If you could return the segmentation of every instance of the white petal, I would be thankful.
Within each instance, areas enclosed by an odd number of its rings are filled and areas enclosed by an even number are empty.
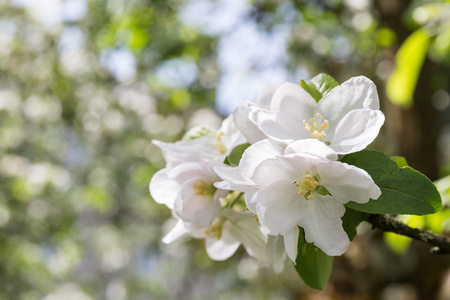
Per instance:
[[[259,220],[262,226],[269,230],[270,235],[276,235],[278,234],[285,235],[295,228],[300,217],[301,209],[301,200],[298,194],[298,188],[290,181],[280,180],[275,182],[266,188],[259,191],[257,197],[257,204],[256,209]]]
[[[243,154],[239,166],[239,171],[242,176],[246,181],[250,181],[250,179],[253,175],[256,168],[261,162],[267,159],[282,155],[282,147],[278,146],[266,139],[254,144],[247,148]]]
[[[270,106],[270,110],[276,111],[286,109],[293,113],[293,114],[302,115],[307,111],[312,112],[317,103],[312,96],[301,87],[297,84],[288,82],[282,84],[275,92],[272,98],[272,101]],[[309,109],[305,109],[305,107],[310,107]]]
[[[267,261],[268,259],[266,246],[267,236],[261,232],[259,222],[257,222],[252,213],[248,212],[239,213],[231,209],[225,209],[222,214],[228,219],[225,224],[224,222],[223,231],[228,230],[231,235],[241,242],[244,247],[249,254],[263,261]]]
[[[299,231],[298,227],[296,227],[284,236],[284,243],[287,255],[295,264],[298,252],[298,247]]]
[[[247,181],[243,179],[239,171],[239,167],[229,167],[226,166],[222,167],[214,167],[214,170],[219,177],[225,181],[215,182],[214,185],[217,188],[228,190],[235,190],[245,192],[250,187],[248,186],[255,185],[251,182]]]
[[[244,196],[247,208],[253,213],[256,213],[257,197],[257,195],[260,189],[256,187],[251,187],[253,188],[249,188],[245,193]]]
[[[257,184],[262,187],[265,187],[278,180],[286,180],[292,183],[297,180],[302,179],[304,174],[307,172],[313,174],[317,173],[316,168],[317,163],[323,160],[322,158],[304,153],[298,153],[296,154],[289,154],[282,157],[272,158],[266,160],[259,164],[254,173],[251,179]]]
[[[204,163],[200,162],[186,162],[188,163],[183,163],[175,166],[167,170],[167,176],[169,179],[177,181],[181,185],[186,181],[195,178],[203,178],[207,180],[207,181],[211,181],[217,177],[212,171],[210,166]]]
[[[240,131],[249,143],[253,144],[261,140],[266,138],[266,136],[254,123],[250,121],[249,116],[249,112],[250,112],[249,108],[244,106],[240,106],[233,112],[233,116],[234,122],[239,131]]]
[[[249,115],[250,120],[259,127],[262,132],[263,132],[269,137],[279,142],[288,143],[294,140],[299,139],[306,137],[305,132],[297,130],[303,125],[301,120],[293,117],[289,115],[283,115],[283,113],[277,112],[254,108],[251,111]]]
[[[223,225],[221,238],[219,239],[208,237],[206,238],[205,243],[206,251],[209,257],[214,260],[218,261],[222,261],[227,259],[233,255],[239,247],[240,243],[236,238],[231,235],[227,227],[230,226],[226,221]]]
[[[273,96],[275,92],[279,87],[279,85],[269,84],[265,86],[261,89],[260,89],[257,96],[256,105],[261,108],[265,109],[269,109],[270,108],[270,104],[272,100]]]
[[[276,181],[281,180],[287,180],[293,182],[298,179],[298,175],[302,172],[294,168],[297,166],[294,164],[296,161],[290,158],[284,157],[280,157],[276,158],[271,158],[267,159],[259,164],[256,168],[251,180],[261,187],[265,187]],[[304,160],[302,157],[297,160]]]
[[[372,110],[362,109],[360,110],[354,110],[345,115],[338,125],[331,141],[330,147],[340,154],[346,154],[359,151],[367,147],[377,136],[381,127],[385,121],[384,114],[378,110]]]
[[[329,93],[320,100],[315,111],[323,115],[329,122],[329,131],[334,132],[335,129],[340,120],[349,112],[356,109],[362,109],[379,110],[379,100],[375,84],[369,79],[363,76],[354,77],[340,85],[336,87]]]
[[[155,173],[151,179],[149,186],[150,193],[153,198],[157,203],[166,205],[168,208],[173,209],[175,200],[180,192],[181,186],[175,181],[167,176],[168,171],[166,168],[160,170],[156,173]]]
[[[162,242],[166,244],[167,244],[171,243],[179,238],[185,234],[189,232],[188,231],[185,227],[182,220],[178,220],[176,224],[168,234],[163,237]]]
[[[198,224],[186,222],[183,222],[183,224],[189,235],[197,239],[202,239],[206,238],[205,228],[198,225]]]
[[[195,139],[189,140],[184,140],[173,143],[166,143],[156,140],[154,140],[151,142],[160,148],[169,168],[181,163],[188,162],[198,161],[202,158],[211,159],[215,157],[220,156],[220,153],[215,145],[216,142],[212,134],[209,134]]]
[[[317,168],[319,174],[321,178],[320,183],[321,185],[325,186],[332,196],[334,198],[341,203],[346,203],[350,201],[354,201],[360,203],[365,203],[372,199],[376,199],[381,195],[381,191],[370,176],[365,170],[344,163],[336,162],[331,162],[329,163],[319,164]]]
[[[275,92],[272,100],[270,110],[265,110],[252,108],[249,116],[252,121],[269,137],[279,142],[282,142],[287,144],[293,141],[310,137],[309,133],[305,128],[302,120],[308,120],[312,115],[316,106],[316,101],[302,88],[298,85],[293,83],[284,83]]]
[[[285,150],[284,154],[306,153],[324,158],[331,160],[337,160],[338,158],[337,154],[334,150],[327,146],[322,142],[316,139],[306,139],[302,140],[296,141],[288,145]]]
[[[221,135],[220,140],[223,144],[226,147],[227,151],[224,155],[228,155],[234,147],[241,144],[246,143],[246,139],[238,129],[235,124],[233,115],[231,115],[226,118],[223,121],[220,129],[218,130],[216,135]],[[216,136],[216,145],[218,140]],[[247,118],[248,121],[248,115]],[[265,138],[265,136],[262,137]]]
[[[345,208],[343,204],[339,203],[330,196],[326,196],[316,195],[316,199],[302,202],[302,215],[298,225],[304,228],[306,241],[310,243],[313,243],[329,256],[339,256],[345,252],[350,242],[348,237],[342,226],[342,222],[341,218],[345,212]]]
[[[286,258],[286,253],[284,243],[284,239],[282,236],[278,235],[276,236],[270,235],[268,236],[267,245],[267,250],[270,261],[275,272],[275,273],[279,274],[284,269],[284,265]]]
[[[185,221],[197,224],[203,227],[208,227],[213,219],[217,216],[220,211],[220,204],[218,201],[214,201],[213,197],[210,195],[198,195],[193,187],[194,184],[197,183],[197,179],[193,179],[183,184],[182,190],[180,196],[176,199],[174,207],[177,215],[179,216],[179,218]]]

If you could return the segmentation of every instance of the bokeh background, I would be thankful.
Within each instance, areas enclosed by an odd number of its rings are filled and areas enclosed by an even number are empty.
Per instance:
[[[240,251],[226,262],[213,262],[206,256],[202,241],[185,239],[170,245],[161,244],[161,238],[171,225],[169,209],[152,201],[148,191],[148,184],[153,174],[165,165],[159,150],[150,140],[176,141],[193,125],[216,127],[236,106],[255,100],[258,89],[268,83],[297,82],[325,72],[342,82],[353,76],[366,75],[377,84],[382,107],[387,119],[380,135],[371,147],[393,155],[405,156],[410,165],[435,180],[442,178],[438,185],[445,198],[450,192],[450,86],[450,5],[449,1],[367,0],[319,0],[311,1],[251,0],[0,0],[0,300],[68,299],[72,300],[217,299],[450,299],[450,257],[431,256],[427,245],[389,238],[365,225],[345,256],[337,258],[328,288],[321,293],[307,288],[288,262],[283,273],[278,275]],[[444,212],[437,218],[415,218],[414,224],[441,232],[448,228],[449,215]]]

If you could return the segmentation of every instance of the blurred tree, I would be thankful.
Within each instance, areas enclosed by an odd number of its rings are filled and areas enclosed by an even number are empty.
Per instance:
[[[132,299],[146,294],[170,299],[177,290],[166,291],[164,279],[147,276],[166,269],[165,264],[152,271],[160,239],[159,226],[168,216],[168,212],[148,199],[148,179],[162,164],[160,153],[150,142],[154,137],[168,141],[178,139],[186,128],[186,124],[201,107],[208,107],[203,112],[211,126],[221,120],[210,108],[213,103],[213,90],[202,89],[199,77],[205,72],[215,69],[214,40],[180,23],[176,15],[180,2],[112,1],[69,1],[37,3],[15,1],[11,3],[1,2],[0,22],[2,46],[0,57],[0,112],[1,116],[0,177],[0,276],[5,283],[0,290],[0,299],[55,299],[70,292],[78,295],[78,299]],[[185,74],[174,71],[173,67],[189,71]],[[214,86],[214,79],[209,77],[210,85]]]
[[[303,1],[255,0],[241,3],[243,11],[229,29],[213,31],[214,26],[197,26],[181,20],[191,4],[207,4],[211,7],[237,7],[233,1],[79,0],[44,1],[0,0],[0,211],[0,299],[60,299],[69,294],[76,299],[295,299],[314,299],[314,293],[302,285],[290,266],[280,276],[260,266],[240,252],[231,261],[216,263],[206,258],[200,242],[193,241],[168,247],[160,244],[162,225],[169,217],[168,210],[152,201],[148,193],[149,178],[164,164],[159,150],[150,143],[152,139],[175,141],[192,125],[203,124],[216,127],[221,118],[213,109],[215,98],[232,89],[224,85],[225,75],[242,67],[245,74],[265,74],[274,81],[280,67],[296,80],[299,74],[329,73],[341,82],[362,73],[377,82],[387,118],[387,128],[374,146],[392,154],[404,155],[411,165],[434,179],[449,173],[449,85],[449,24],[440,20],[440,29],[430,37],[430,47],[415,88],[413,106],[407,110],[391,104],[385,95],[385,85],[394,67],[397,50],[415,29],[430,27],[420,19],[420,9],[427,1],[353,1],[349,0]],[[392,299],[399,284],[401,291],[419,299],[426,299],[432,289],[439,291],[449,259],[431,257],[414,247],[401,258],[390,252],[382,242],[379,235],[363,235],[335,266],[335,274],[329,289],[321,294],[326,299],[342,299],[346,297]],[[245,43],[231,39],[232,33],[250,24],[252,29],[246,32],[286,37],[286,50],[279,61],[270,59],[271,51],[256,55],[248,64],[233,65],[222,62],[226,43]],[[425,266],[428,274],[439,275],[437,280],[421,281],[417,270]],[[193,17],[198,20],[213,15],[201,10]],[[232,22],[225,17],[211,20],[214,24]],[[235,59],[253,56],[238,50]],[[236,80],[246,90],[248,81]]]

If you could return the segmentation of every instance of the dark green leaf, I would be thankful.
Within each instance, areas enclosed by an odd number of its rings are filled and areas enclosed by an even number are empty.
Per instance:
[[[437,212],[442,209],[442,204],[441,197],[435,186],[426,176],[415,170],[409,167],[399,168],[397,163],[381,152],[373,150],[365,150],[355,153],[349,154],[343,157],[341,161],[366,170],[380,188],[382,192],[381,196],[376,200],[371,200],[367,203],[363,204],[352,202],[347,203],[346,206],[355,210],[369,213],[382,214],[406,214],[423,215]]]
[[[297,272],[306,284],[311,287],[318,290],[323,290],[326,286],[332,269],[333,261],[333,257],[327,255],[313,244],[305,242],[304,231],[301,227],[300,230],[298,245],[298,255],[297,255],[295,268]]]
[[[224,163],[231,166],[238,166],[241,158],[244,152],[250,145],[249,143],[244,143],[246,144],[241,144],[233,148],[229,155],[226,157]]]
[[[320,74],[307,81],[301,80],[299,85],[304,89],[318,102],[322,99],[322,97],[329,93],[333,88],[339,85],[334,78],[324,73],[320,73]]]
[[[349,237],[350,240],[353,240],[357,233],[356,229],[359,224],[370,216],[370,214],[352,209],[347,207],[344,215],[342,218],[343,223],[343,227]]]

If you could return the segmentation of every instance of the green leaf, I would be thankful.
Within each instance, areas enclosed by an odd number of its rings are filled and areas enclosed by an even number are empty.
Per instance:
[[[386,90],[387,93],[391,102],[399,106],[407,108],[413,104],[413,95],[416,85],[430,42],[430,36],[425,29],[421,28],[412,33],[404,42],[399,49],[395,58],[395,70],[387,81]]]
[[[347,207],[344,216],[341,218],[343,222],[343,227],[347,234],[350,240],[353,240],[357,233],[357,226],[363,221],[367,219],[370,215],[370,214],[352,209]]]
[[[397,163],[381,152],[373,150],[365,150],[355,153],[349,154],[343,157],[341,161],[366,170],[370,175],[376,184],[380,187],[382,194],[377,200],[371,200],[364,204],[349,202],[345,206],[359,211],[376,214],[407,214],[422,215],[435,213],[442,209],[442,204],[441,197],[435,186],[426,176],[415,170],[409,167],[398,168]]]
[[[323,290],[327,286],[328,280],[332,270],[333,261],[333,257],[327,255],[313,244],[306,242],[303,229],[299,227],[300,231],[298,245],[298,255],[297,255],[295,268],[297,272],[306,284],[311,287],[318,290]]]
[[[251,144],[247,143],[243,144],[241,144],[233,148],[229,155],[226,157],[224,163],[231,166],[238,166],[241,158],[244,152]]]
[[[303,80],[300,81],[300,86],[304,89],[318,102],[319,102],[321,98],[327,94],[334,88],[339,85],[337,81],[332,77],[323,73],[321,73],[306,82]]]
[[[400,156],[391,156],[390,159],[391,159],[397,163],[398,167],[402,168],[408,166],[409,166],[405,158]]]

